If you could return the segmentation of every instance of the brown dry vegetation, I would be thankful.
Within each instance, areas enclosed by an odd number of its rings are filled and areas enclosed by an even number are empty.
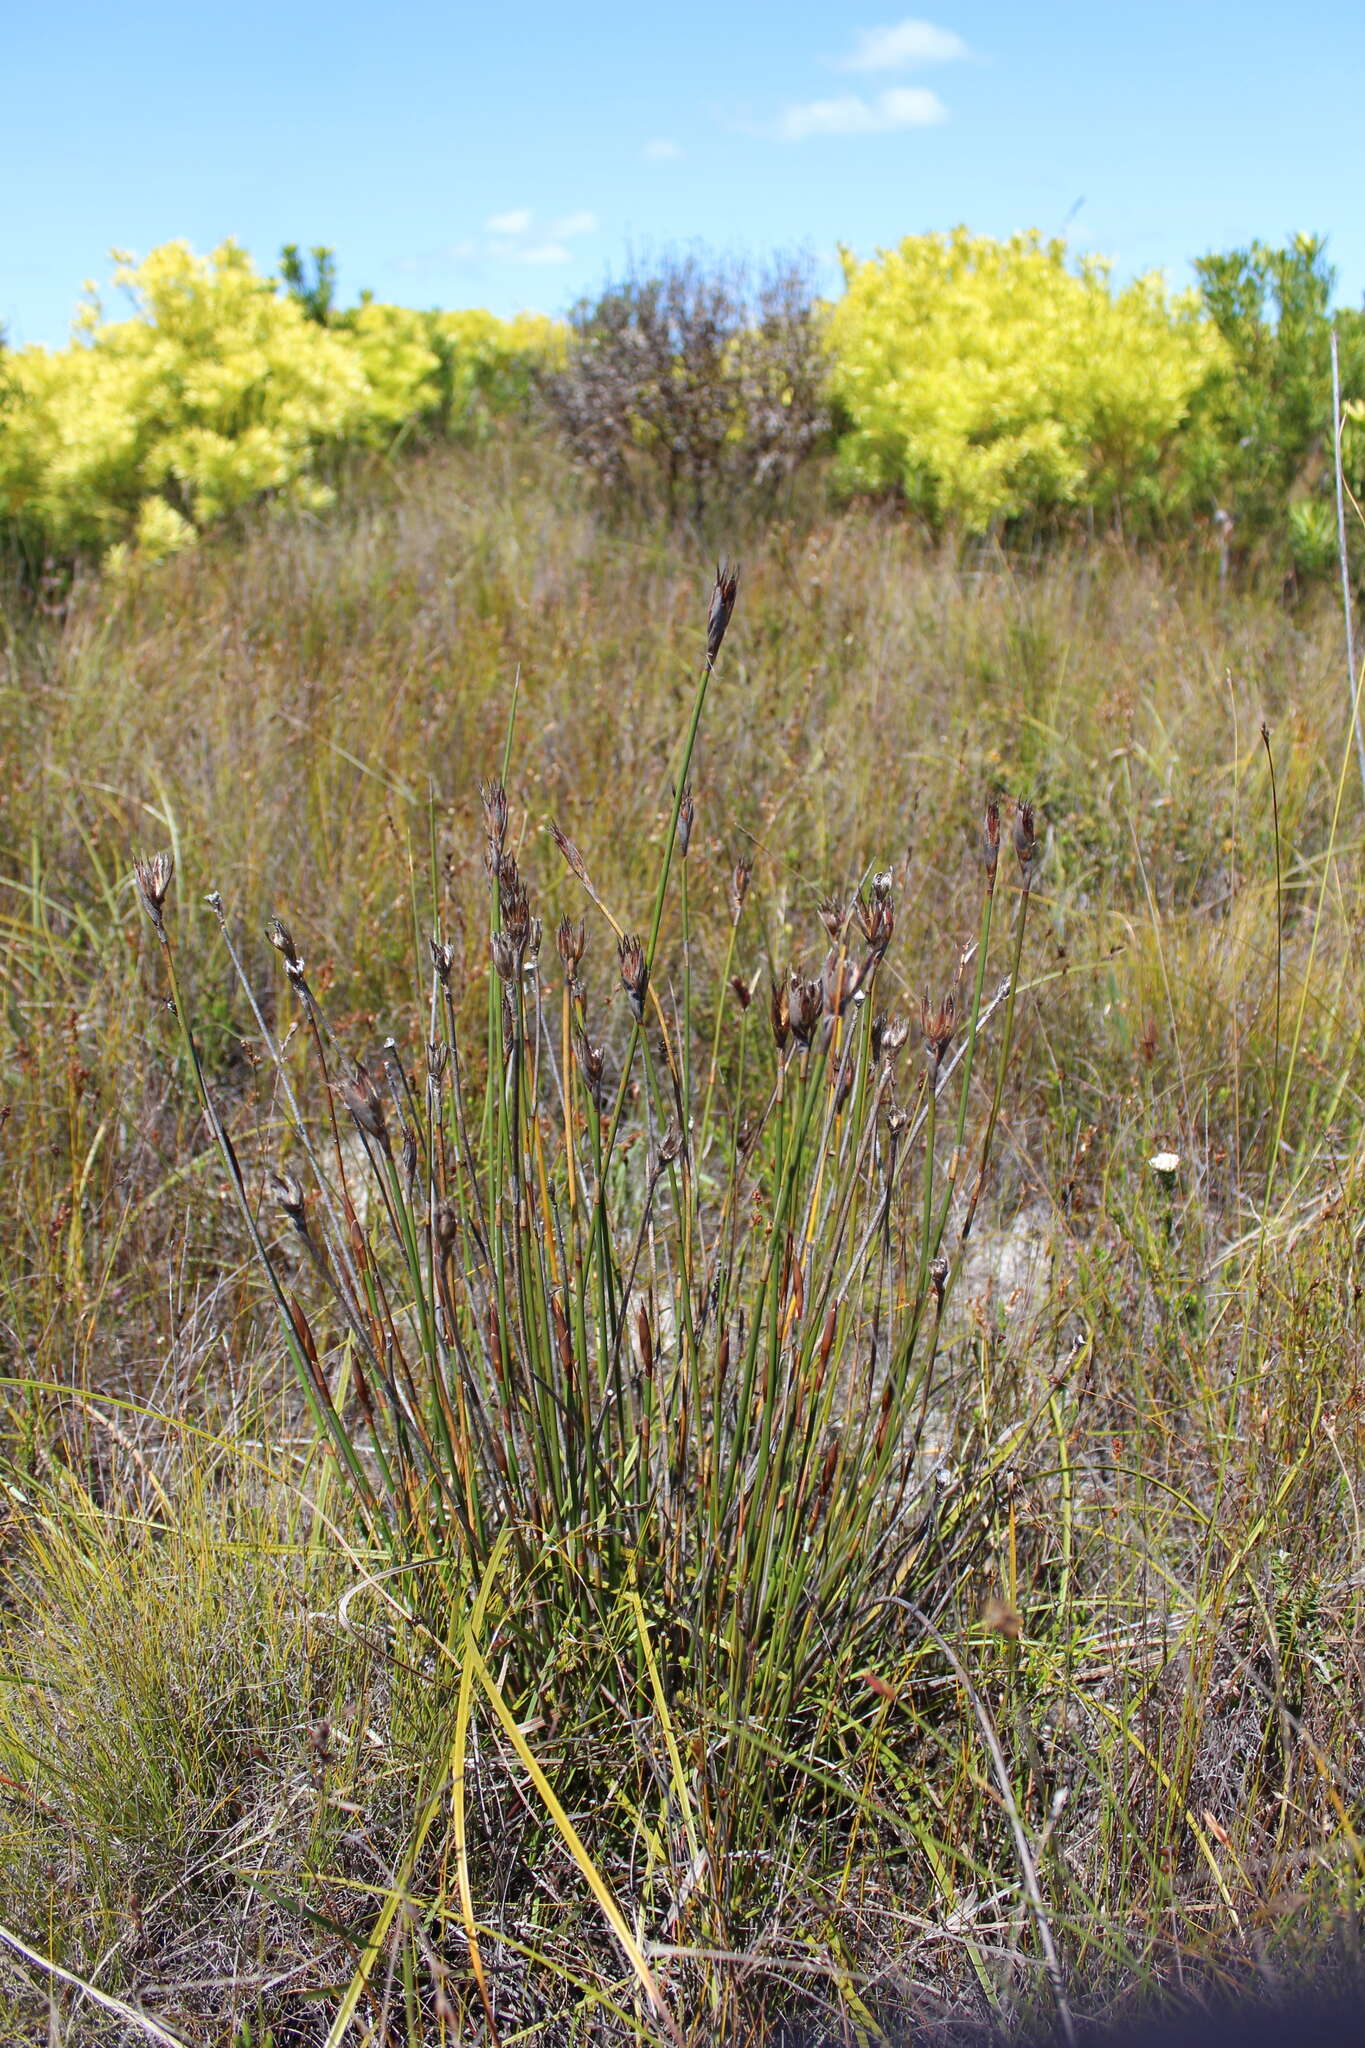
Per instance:
[[[632,1247],[668,1106],[642,1075],[613,940],[554,847],[557,820],[624,929],[648,932],[705,630],[710,567],[697,539],[604,522],[542,447],[434,453],[366,483],[326,522],[275,518],[131,583],[82,588],[52,617],[11,606],[0,683],[0,1128],[5,1437],[0,1519],[0,1923],[0,2039],[132,2043],[153,2020],[188,2043],[621,2041],[877,2037],[876,2027],[960,2032],[1251,1983],[1352,1956],[1362,1880],[1359,1500],[1360,796],[1348,747],[1339,615],[1254,589],[1220,591],[1212,561],[1080,544],[1022,560],[928,545],[900,519],[859,510],[727,537],[744,577],[693,755],[686,966],[677,857],[651,977],[678,1048],[690,1052],[695,1162],[658,1214],[705,1245],[741,1194],[760,1259],[800,1119],[752,1128],[775,1083],[768,979],[826,958],[818,905],[892,871],[896,925],[875,1000],[913,1024],[890,1095],[868,1089],[852,1213],[876,1218],[887,1106],[923,1111],[920,993],[939,999],[981,927],[981,802],[995,792],[1032,798],[1042,836],[1010,1039],[995,1005],[1021,896],[1008,834],[967,1129],[980,1147],[1007,1046],[982,1211],[899,1433],[925,1512],[891,1573],[857,1546],[860,1480],[821,1401],[863,1369],[877,1277],[853,1287],[832,1369],[778,1265],[773,1369],[826,1424],[767,1498],[775,1584],[806,1582],[794,1501],[847,1572],[848,1597],[786,1609],[825,1643],[794,1694],[760,1640],[740,1686],[680,1580],[679,1473],[704,1492],[725,1449],[712,1411],[691,1409],[676,1467],[633,1509],[634,1579],[558,1581],[451,1535],[428,1501],[371,1515],[291,1369],[269,1272],[304,1303],[332,1390],[351,1384],[345,1320],[317,1300],[262,1176],[299,1156],[283,1079],[325,1142],[329,1103],[267,918],[286,917],[338,1049],[371,1062],[390,1033],[409,1074],[423,1074],[433,1011],[427,935],[444,934],[490,1216],[510,1215],[486,1059],[502,1030],[489,996],[489,893],[476,782],[499,771],[513,698],[509,841],[546,933],[540,969],[552,1042],[561,1020],[554,924],[587,913],[583,1013],[624,1105],[608,1192]],[[892,1203],[887,1317],[925,1296],[919,1163]],[[558,1422],[532,1441],[509,1540],[572,1549],[535,1458],[573,1448]],[[162,950],[132,887],[133,853],[163,845],[178,862],[165,913],[181,995],[172,1015]],[[650,1239],[646,1340],[632,1303],[626,1351],[679,1348],[675,1270]],[[261,1262],[198,1104],[188,1025],[274,1267]],[[470,1659],[481,1639],[528,1751],[576,1821],[575,1851]],[[593,1897],[590,1869],[619,1907],[671,2018]],[[380,1484],[353,1390],[336,1396],[367,1483]],[[941,1107],[929,1212],[947,1195],[953,1116]],[[720,1004],[714,1146],[696,1138]],[[764,1313],[758,1271],[733,1302],[737,1347]],[[261,1014],[254,1016],[205,896],[215,889]],[[737,928],[726,895],[739,855],[754,879]],[[525,1293],[502,1325],[535,1352]],[[474,1306],[488,1285],[475,1249],[459,1267]],[[547,1215],[566,1199],[547,1134]],[[360,1219],[378,1241],[383,1165]],[[757,1468],[731,1444],[741,1497]]]

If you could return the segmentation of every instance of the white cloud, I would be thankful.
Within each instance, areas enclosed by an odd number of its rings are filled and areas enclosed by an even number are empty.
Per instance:
[[[646,161],[659,163],[679,160],[683,154],[681,147],[673,140],[665,138],[655,138],[648,142],[641,153]]]
[[[570,261],[569,241],[598,232],[598,217],[589,210],[580,209],[564,216],[547,227],[541,226],[535,229],[536,240],[531,238],[535,217],[531,209],[521,208],[494,215],[485,222],[489,253],[498,260],[543,265],[561,264]]]
[[[838,61],[836,68],[847,71],[876,72],[900,69],[927,63],[959,60],[969,56],[968,47],[958,35],[921,19],[907,18],[896,24],[860,32],[851,53]]]
[[[870,99],[851,93],[830,99],[793,104],[783,110],[774,129],[779,139],[797,142],[815,136],[841,136],[879,134],[911,127],[939,125],[947,119],[947,110],[934,92],[918,87],[891,88]]]

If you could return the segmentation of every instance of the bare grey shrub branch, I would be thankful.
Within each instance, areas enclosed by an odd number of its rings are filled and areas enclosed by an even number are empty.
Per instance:
[[[668,254],[647,272],[634,271],[573,311],[567,364],[546,386],[550,412],[571,452],[609,492],[698,517],[711,505],[753,492],[770,499],[829,432],[820,315],[807,265],[783,258],[755,276],[743,264],[692,254]]]

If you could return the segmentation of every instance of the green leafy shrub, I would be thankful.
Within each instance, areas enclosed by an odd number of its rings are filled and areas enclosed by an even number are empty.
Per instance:
[[[1365,313],[1331,309],[1336,274],[1326,260],[1324,238],[1301,234],[1279,249],[1254,240],[1247,248],[1204,256],[1196,261],[1203,302],[1224,343],[1224,364],[1200,396],[1189,436],[1191,467],[1234,517],[1241,544],[1285,549],[1300,572],[1313,573],[1335,558],[1335,538],[1325,545],[1332,485],[1330,336],[1334,320],[1338,329],[1343,397],[1348,401],[1365,396]],[[1365,436],[1353,430],[1349,420],[1343,440],[1344,467],[1356,494],[1365,481]]]
[[[1064,244],[1030,233],[999,242],[958,231],[911,238],[865,263],[844,254],[845,294],[829,315],[833,392],[847,424],[839,448],[839,475],[849,490],[902,490],[911,504],[935,520],[954,519],[976,532],[1036,509],[1081,507],[1104,515],[1152,506],[1160,497],[1175,438],[1199,387],[1223,356],[1219,339],[1191,296],[1173,297],[1151,276],[1115,293],[1105,263],[1089,257],[1070,267]]]

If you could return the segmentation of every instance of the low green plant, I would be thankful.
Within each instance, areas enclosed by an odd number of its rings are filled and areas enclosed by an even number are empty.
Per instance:
[[[831,1765],[919,1666],[938,1664],[940,1619],[977,1552],[980,1514],[1039,1417],[993,1440],[968,1421],[944,1431],[937,1349],[991,1161],[1006,1084],[1030,891],[1041,849],[1030,805],[1017,805],[1003,860],[1019,877],[1003,980],[991,962],[1002,838],[998,807],[986,807],[979,935],[914,1020],[880,1013],[879,977],[896,928],[893,873],[872,873],[851,900],[823,903],[823,961],[755,991],[731,972],[749,872],[735,869],[724,974],[710,996],[709,1050],[693,979],[687,860],[695,813],[687,774],[738,580],[720,572],[649,916],[637,936],[599,894],[581,850],[555,830],[566,867],[609,930],[631,1023],[623,1049],[599,1043],[582,982],[586,926],[566,916],[556,932],[562,986],[552,994],[504,784],[482,789],[491,900],[486,1038],[476,1054],[460,1031],[463,969],[450,942],[433,935],[422,1065],[413,1073],[393,1036],[378,1061],[358,1062],[332,1032],[289,928],[272,926],[322,1093],[320,1116],[243,978],[283,1093],[279,1156],[268,1176],[289,1249],[265,1220],[200,1061],[165,919],[170,857],[139,863],[137,887],[161,944],[186,1046],[303,1393],[380,1561],[368,1596],[398,1628],[409,1659],[436,1659],[456,1702],[446,1888],[429,1910],[464,1925],[476,1984],[484,1983],[461,1779],[474,1706],[513,1746],[544,1805],[544,1829],[579,1865],[662,2032],[681,2038],[640,1940],[640,1911],[676,1944],[729,1948],[749,1938],[768,1891],[767,1866],[796,1821],[828,1807]],[[682,956],[681,1002],[666,1002],[661,945],[676,873]],[[654,1875],[628,1908],[615,1900],[600,1865],[641,1856]],[[573,1725],[552,1789],[523,1731]],[[605,1769],[619,1817],[589,1844],[567,1816],[603,1799]],[[652,1736],[631,1760],[607,1740],[594,1700]],[[970,1117],[975,1066],[989,1057],[995,1074],[981,1126]],[[1040,1899],[1042,1953],[1055,1970]]]

